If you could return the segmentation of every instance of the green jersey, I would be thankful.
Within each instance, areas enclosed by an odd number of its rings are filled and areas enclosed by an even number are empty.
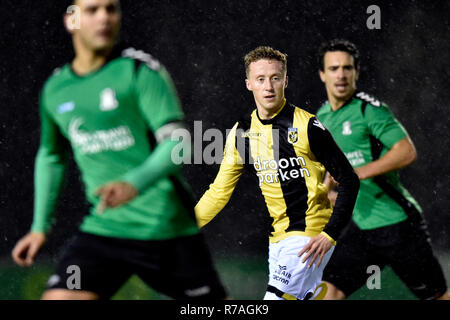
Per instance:
[[[365,93],[359,91],[345,105],[336,111],[332,110],[331,106],[328,101],[317,111],[317,116],[324,125],[328,128],[336,142],[345,154],[354,168],[363,166],[381,157],[396,143],[407,136],[407,132],[394,116],[390,110],[385,104]],[[413,206],[421,213],[421,209],[418,204],[400,182],[398,172],[394,171],[383,175],[361,181],[359,194],[356,202],[353,217],[354,222],[362,229],[373,229],[401,222],[407,218],[407,208]]]
[[[116,50],[100,69],[84,76],[79,76],[73,72],[69,64],[54,72],[45,84],[40,97],[40,110],[42,129],[41,144],[37,155],[35,167],[35,205],[32,231],[48,232],[51,226],[56,201],[61,189],[68,153],[72,149],[84,183],[86,196],[92,207],[89,214],[84,219],[80,227],[82,231],[99,235],[135,239],[167,239],[179,236],[194,234],[198,232],[193,209],[193,202],[188,203],[188,192],[180,174],[180,168],[171,161],[171,152],[178,142],[170,139],[172,131],[179,127],[179,123],[184,117],[171,79],[164,67],[151,56],[135,49],[131,48],[121,51]],[[131,183],[139,192],[138,196],[124,205],[98,213],[96,207],[101,199],[94,193],[100,186],[112,181],[123,181]]]

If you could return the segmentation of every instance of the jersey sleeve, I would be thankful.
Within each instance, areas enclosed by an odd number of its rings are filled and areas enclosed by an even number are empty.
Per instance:
[[[161,67],[155,71],[142,62],[137,71],[136,80],[136,87],[139,107],[149,126],[153,133],[156,133],[160,128],[169,123],[183,120],[184,116],[176,90],[169,74],[165,68]]]
[[[187,132],[187,130],[182,122],[184,116],[174,86],[168,73],[163,67],[157,70],[153,70],[143,63],[138,69],[137,78],[137,94],[141,111],[150,129],[153,133],[157,141],[157,145],[149,157],[139,166],[128,172],[124,175],[123,180],[133,185],[140,193],[159,179],[177,173],[182,162],[174,161],[174,151],[180,149],[182,154],[181,158],[185,159],[190,156],[191,150],[191,143],[188,134],[178,134]],[[172,139],[173,133],[177,133],[183,140]]]
[[[224,156],[218,173],[213,183],[212,183],[196,205],[195,210],[198,225],[202,227],[211,221],[225,206],[228,202],[244,170],[244,165],[236,146],[236,133],[238,124],[236,124],[230,132],[227,138],[224,152]]]
[[[330,219],[323,231],[327,235],[333,239],[331,240],[336,240],[345,226],[350,221],[359,189],[360,182],[352,167],[344,154],[338,146],[327,129],[314,117],[309,120],[308,127],[308,136],[310,148],[316,159],[324,165],[326,169],[338,183],[338,196]]]
[[[404,128],[395,117],[391,111],[385,104],[381,104],[379,107],[373,106],[369,104],[366,108],[364,116],[371,134],[383,143],[386,147],[391,148],[393,145],[407,136],[407,132]]]
[[[62,189],[70,150],[70,146],[68,141],[60,132],[58,127],[46,110],[42,95],[40,101],[41,139],[39,149],[36,156],[34,174],[34,213],[31,231],[36,232],[42,232],[46,233],[50,231],[57,202]]]

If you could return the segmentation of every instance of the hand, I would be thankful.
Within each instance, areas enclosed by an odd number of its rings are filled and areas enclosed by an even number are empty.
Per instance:
[[[305,263],[312,254],[313,256],[308,265],[308,268],[310,268],[318,256],[319,258],[317,265],[318,266],[322,263],[323,257],[333,245],[331,241],[323,234],[319,234],[311,239],[308,243],[298,254],[300,258],[305,252],[306,254],[304,258],[303,257],[302,263]]]
[[[34,263],[34,259],[37,253],[42,246],[46,242],[46,237],[45,233],[33,232],[28,233],[28,234],[18,241],[12,252],[12,258],[18,265],[22,267],[26,267],[30,266]]]
[[[132,185],[126,182],[111,182],[99,188],[95,193],[96,196],[100,196],[100,202],[97,208],[97,212],[102,213],[105,209],[117,207],[122,205],[130,201],[135,198],[138,194],[137,189]]]

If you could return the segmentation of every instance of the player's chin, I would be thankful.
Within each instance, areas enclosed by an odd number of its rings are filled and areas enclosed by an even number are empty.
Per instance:
[[[116,40],[108,37],[109,38],[104,37],[100,37],[98,40],[97,38],[93,46],[95,51],[99,52],[104,51],[110,50],[115,44],[116,42]]]

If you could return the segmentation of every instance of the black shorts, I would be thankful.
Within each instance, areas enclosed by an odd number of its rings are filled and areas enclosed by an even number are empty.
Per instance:
[[[66,249],[54,275],[51,276],[48,282],[48,289],[54,289],[58,288],[90,291],[99,295],[100,299],[109,299],[134,273],[154,289],[174,299],[226,299],[226,292],[219,279],[214,267],[207,247],[201,234],[176,238],[168,240],[137,240],[106,237],[85,233],[78,233]]]
[[[352,220],[338,241],[335,250],[328,264],[324,270],[323,280],[331,283],[348,296],[364,285],[372,273],[368,273],[367,268],[374,264],[382,269],[388,264],[410,290],[420,299],[435,299],[445,293],[448,288],[440,265],[432,250],[429,236],[425,222],[421,217],[410,217],[406,220],[390,226],[368,230],[360,230]]]

